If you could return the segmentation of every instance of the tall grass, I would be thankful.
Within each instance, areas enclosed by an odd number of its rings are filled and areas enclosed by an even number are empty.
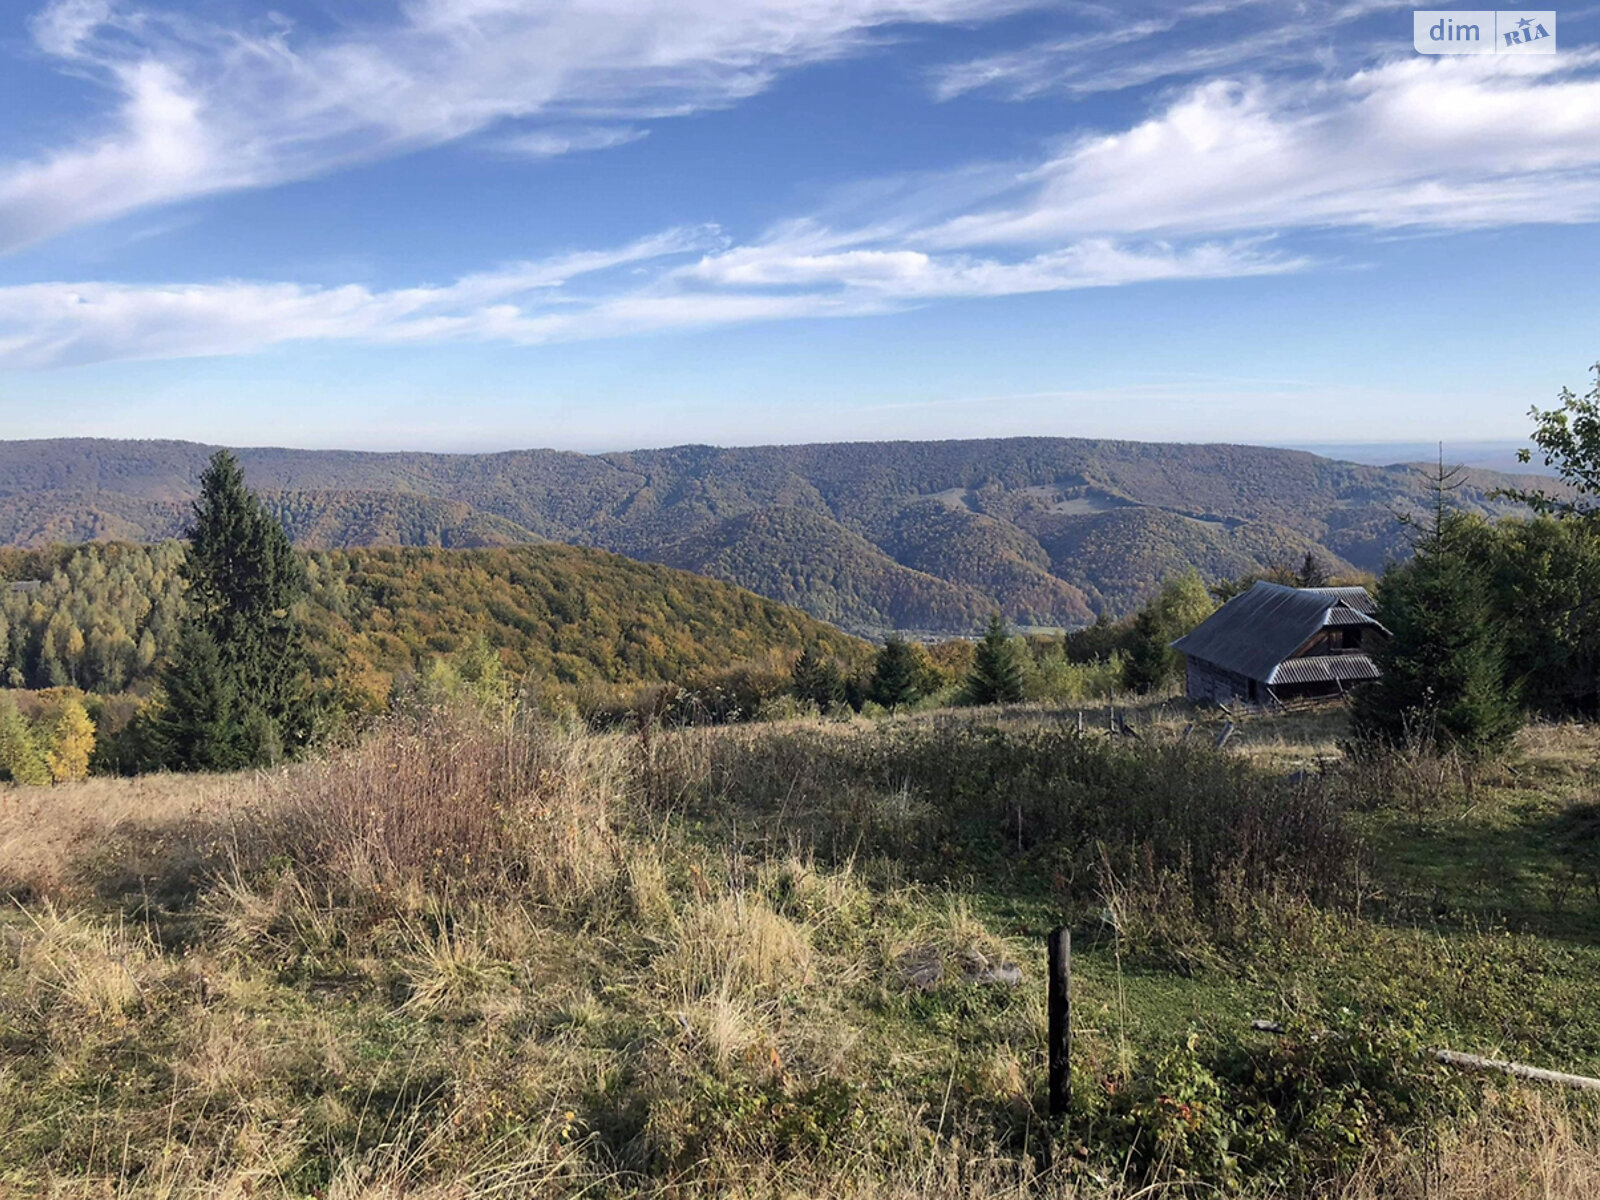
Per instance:
[[[249,827],[240,841],[248,869],[285,861],[303,878],[327,886],[373,892],[513,892],[531,902],[566,910],[579,909],[614,883],[621,862],[614,823],[627,799],[632,768],[625,742],[576,734],[523,718],[485,719],[468,710],[433,710],[389,721],[357,746],[306,768],[263,779],[244,816]]]
[[[1336,898],[1350,880],[1358,850],[1335,799],[1322,786],[1270,776],[1197,743],[1141,743],[1081,734],[1065,723],[990,726],[967,719],[940,719],[861,730],[800,725],[767,731],[687,731],[673,736],[651,762],[651,790],[658,802],[778,846],[800,845],[834,861],[880,856],[931,882],[969,876],[998,876],[1051,889],[1067,901],[1103,902],[1106,873],[1127,881],[1177,873],[1201,908],[1219,901],[1227,888],[1287,887],[1321,901]]]
[[[1269,774],[1199,745],[1114,740],[1041,720],[994,725],[972,717],[840,727],[815,723],[598,735],[437,709],[388,721],[361,744],[286,771],[221,779],[128,782],[88,803],[63,790],[0,811],[0,844],[19,848],[14,911],[0,927],[0,1195],[269,1197],[696,1196],[1129,1200],[1191,1188],[1141,1137],[1176,1120],[1152,1086],[1149,1112],[1093,1098],[1136,1082],[1115,1060],[1111,1014],[1086,1007],[1080,1111],[1064,1133],[1044,1118],[1038,944],[995,919],[987,901],[1109,920],[1123,941],[1166,944],[1179,965],[1264,910],[1339,900],[1358,854],[1331,788]],[[1285,1186],[1293,1193],[1355,1200],[1600,1195],[1599,1136],[1590,1110],[1511,1093],[1442,1135],[1405,1124],[1352,1171],[1316,1160]],[[1025,988],[976,982],[978,969],[1021,962]],[[1392,1116],[1358,1095],[1348,1107],[1380,1129]],[[911,966],[940,965],[931,985],[910,981]],[[1181,1034],[1171,1035],[1166,1062],[1186,1062]],[[127,799],[170,784],[171,802]],[[1245,1176],[1247,1194],[1290,1194]]]

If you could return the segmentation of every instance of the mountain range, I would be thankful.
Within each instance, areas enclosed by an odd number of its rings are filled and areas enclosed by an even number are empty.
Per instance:
[[[1167,577],[1192,567],[1211,580],[1319,556],[1333,571],[1377,570],[1406,548],[1398,516],[1427,497],[1426,472],[1421,467],[1361,465],[1302,452],[1249,446],[1048,438],[963,441],[854,443],[734,448],[695,446],[589,455],[547,449],[481,454],[392,453],[256,448],[236,450],[250,484],[269,500],[298,544],[314,550],[377,546],[491,547],[548,541],[595,547],[736,583],[858,633],[972,631],[995,609],[1021,626],[1073,626],[1131,611]],[[156,541],[181,535],[200,472],[215,447],[179,441],[62,439],[0,442],[0,544],[23,547],[94,540]],[[1489,514],[1510,510],[1490,493],[1511,482],[1551,483],[1473,469],[1454,496],[1457,504]]]

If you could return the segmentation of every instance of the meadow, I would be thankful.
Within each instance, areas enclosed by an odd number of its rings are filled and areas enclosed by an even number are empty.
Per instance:
[[[1600,730],[1584,724],[1530,725],[1505,763],[1483,767],[1418,751],[1353,762],[1341,752],[1342,710],[1243,719],[1223,750],[1213,748],[1221,717],[1159,702],[1122,713],[1136,737],[1108,734],[1107,714],[1034,706],[901,717],[599,732],[516,714],[443,707],[389,718],[358,742],[289,768],[227,776],[152,776],[0,791],[0,1195],[66,1197],[702,1196],[1115,1197],[1228,1194],[1346,1198],[1591,1197],[1600,1193],[1600,1111],[1582,1095],[1444,1067],[1428,1051],[1441,1047],[1600,1075]],[[1064,920],[1074,931],[1074,1106],[1063,1122],[1045,1113],[1044,936]]]

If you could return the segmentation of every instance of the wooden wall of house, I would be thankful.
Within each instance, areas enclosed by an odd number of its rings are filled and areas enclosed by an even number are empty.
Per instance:
[[[1207,700],[1217,703],[1225,703],[1239,700],[1250,701],[1250,681],[1244,676],[1209,663],[1191,658],[1186,658],[1186,695],[1189,700]]]

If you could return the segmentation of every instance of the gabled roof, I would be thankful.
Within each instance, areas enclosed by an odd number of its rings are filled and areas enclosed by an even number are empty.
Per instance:
[[[1170,644],[1185,655],[1266,683],[1308,681],[1277,676],[1278,667],[1326,626],[1358,624],[1384,628],[1371,616],[1355,607],[1355,603],[1373,604],[1363,588],[1300,589],[1262,581],[1226,603],[1191,632]],[[1360,656],[1366,664],[1353,670],[1375,670],[1365,656]]]
[[[1343,586],[1339,587],[1305,588],[1300,590],[1333,597],[1343,603],[1346,607],[1370,616],[1376,615],[1378,602],[1362,586]]]

